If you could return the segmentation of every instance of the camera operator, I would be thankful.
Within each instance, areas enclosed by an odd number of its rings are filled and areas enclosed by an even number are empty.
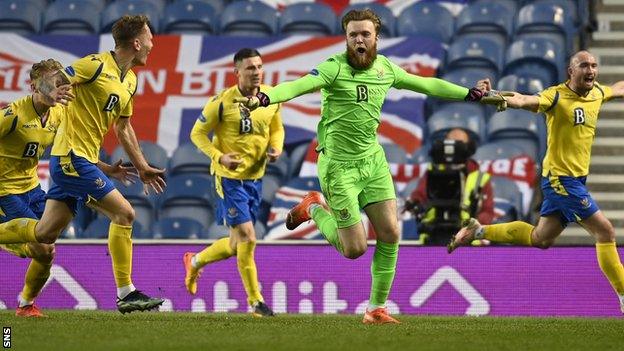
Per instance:
[[[461,228],[461,222],[472,217],[478,218],[480,223],[491,223],[494,217],[494,198],[489,173],[481,172],[478,163],[470,157],[475,153],[476,144],[464,129],[456,128],[449,131],[444,140],[435,141],[430,152],[432,159],[431,165],[420,181],[417,188],[406,201],[403,211],[411,211],[416,217],[420,239],[423,243],[432,245],[445,244],[455,232],[453,228]],[[486,242],[479,242],[474,245],[487,244]]]

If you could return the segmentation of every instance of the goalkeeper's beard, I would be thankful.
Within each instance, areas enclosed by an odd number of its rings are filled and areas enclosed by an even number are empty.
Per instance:
[[[347,58],[349,65],[356,69],[361,70],[369,68],[376,59],[377,53],[377,48],[376,43],[370,48],[368,48],[364,54],[358,54],[357,50],[347,45]]]

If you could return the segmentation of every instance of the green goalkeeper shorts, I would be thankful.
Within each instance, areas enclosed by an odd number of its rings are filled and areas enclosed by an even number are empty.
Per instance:
[[[390,171],[383,149],[379,146],[379,150],[370,156],[364,159],[344,161],[333,159],[321,153],[318,159],[318,172],[321,188],[339,228],[345,228],[353,225],[361,221],[360,209],[364,208],[366,205],[387,200],[396,199],[394,186]]]

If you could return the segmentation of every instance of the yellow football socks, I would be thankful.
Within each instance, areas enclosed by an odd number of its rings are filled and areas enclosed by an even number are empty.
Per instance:
[[[20,295],[22,299],[31,303],[37,297],[50,275],[50,270],[53,262],[43,262],[33,259],[32,259],[26,272],[25,279],[25,284]]]
[[[609,243],[596,243],[596,250],[598,262],[601,269],[613,288],[620,296],[624,294],[624,268],[621,262],[614,241]]]
[[[257,270],[254,259],[254,250],[256,245],[256,241],[251,241],[247,242],[242,242],[237,244],[237,262],[239,273],[247,294],[249,306],[258,301],[263,301],[262,295],[260,293],[257,275]]]
[[[35,228],[38,222],[39,221],[31,218],[18,218],[4,223],[0,224],[0,244],[11,244],[18,243],[37,242],[35,234]]]
[[[486,239],[496,243],[506,243],[524,246],[531,246],[531,234],[534,228],[534,225],[519,221],[512,222],[483,226],[484,234],[484,239]]]
[[[207,264],[229,258],[235,254],[235,252],[230,246],[230,241],[229,237],[219,239],[205,249],[195,255],[195,262],[196,264],[194,268],[199,269]]]
[[[125,226],[111,223],[109,229],[108,246],[112,261],[113,270],[117,288],[128,286],[132,284],[131,278],[132,264],[132,242],[131,238],[132,230],[132,226]]]

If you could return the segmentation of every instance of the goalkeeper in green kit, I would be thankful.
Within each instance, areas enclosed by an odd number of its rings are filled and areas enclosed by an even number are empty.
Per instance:
[[[377,55],[378,32],[381,25],[379,17],[373,12],[367,9],[350,11],[342,18],[342,26],[346,33],[347,51],[331,57],[300,79],[280,84],[268,92],[234,100],[251,109],[287,101],[303,94],[321,90],[322,96],[322,117],[318,127],[318,176],[327,205],[319,192],[310,192],[289,212],[286,223],[288,229],[293,230],[302,223],[312,219],[328,242],[347,258],[354,259],[365,253],[367,246],[365,229],[361,220],[360,209],[364,210],[371,222],[377,235],[377,242],[371,268],[372,282],[369,304],[363,320],[364,324],[400,323],[388,314],[385,305],[394,278],[400,236],[394,187],[389,167],[383,150],[377,139],[377,130],[380,123],[380,111],[388,90],[392,87],[410,90],[428,95],[453,100],[480,101],[485,93],[483,82],[479,81],[476,88],[469,89],[435,78],[425,78],[410,74],[381,55]]]

